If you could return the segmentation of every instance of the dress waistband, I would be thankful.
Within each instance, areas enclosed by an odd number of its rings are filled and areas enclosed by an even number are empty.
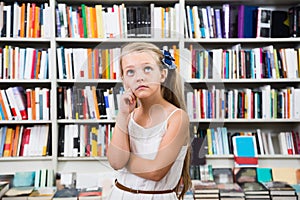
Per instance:
[[[171,193],[175,192],[175,189],[165,190],[159,190],[155,191],[147,190],[138,190],[129,188],[121,184],[116,180],[118,179],[115,179],[115,183],[116,187],[124,191],[130,192],[136,194],[142,193],[143,194],[162,194]]]

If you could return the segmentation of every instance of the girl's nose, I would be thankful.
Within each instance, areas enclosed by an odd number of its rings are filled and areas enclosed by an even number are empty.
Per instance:
[[[136,79],[138,82],[143,81],[144,81],[144,73],[142,71],[138,71],[136,75]]]

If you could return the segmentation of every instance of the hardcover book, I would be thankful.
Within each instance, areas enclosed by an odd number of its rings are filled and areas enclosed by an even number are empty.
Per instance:
[[[274,10],[273,12],[272,10],[271,23],[271,37],[274,38],[285,38],[289,37],[289,28],[288,13],[287,11],[279,10]]]
[[[262,182],[263,185],[270,191],[270,195],[291,195],[291,196],[295,195],[295,189],[289,184],[285,182],[279,181],[272,181],[268,182]]]

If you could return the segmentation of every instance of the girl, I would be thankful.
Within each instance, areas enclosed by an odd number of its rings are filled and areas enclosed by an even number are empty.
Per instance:
[[[120,59],[121,73],[125,91],[121,98],[119,110],[111,142],[108,149],[108,160],[111,166],[119,172],[113,188],[108,199],[115,200],[128,200],[143,199],[160,200],[164,199],[169,200],[181,199],[191,184],[189,173],[189,119],[185,109],[184,97],[181,88],[182,86],[174,64],[174,60],[168,51],[163,52],[155,45],[148,43],[131,43],[123,47]]]

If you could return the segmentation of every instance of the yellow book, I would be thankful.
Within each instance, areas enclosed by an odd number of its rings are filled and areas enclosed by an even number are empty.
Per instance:
[[[98,130],[97,131],[96,127],[92,127],[91,132],[91,153],[92,157],[96,157],[97,155],[97,144]]]
[[[7,128],[5,141],[4,148],[3,157],[9,157],[11,156],[12,148],[12,144],[13,132],[13,128]]]
[[[97,37],[100,38],[104,38],[104,31],[103,22],[102,9],[102,5],[98,5],[100,4],[96,5],[95,4],[96,21]]]
[[[174,56],[173,54],[175,61],[175,65],[177,66],[177,70],[180,71],[180,65],[179,62],[180,64],[179,60],[180,56],[179,58],[179,49],[175,46],[177,45],[173,45],[173,52]]]
[[[95,111],[96,119],[100,119],[100,114],[98,105],[99,103],[97,99],[96,88],[96,86],[91,86],[91,88],[93,96],[95,108]]]
[[[165,20],[164,14],[165,16],[165,8],[162,8],[161,11],[161,21],[162,19],[161,26],[161,38],[164,38],[165,25],[164,18]]]
[[[211,133],[212,135],[211,130],[209,127],[207,130],[207,136],[208,150],[208,155],[213,155],[212,146],[212,137]]]

